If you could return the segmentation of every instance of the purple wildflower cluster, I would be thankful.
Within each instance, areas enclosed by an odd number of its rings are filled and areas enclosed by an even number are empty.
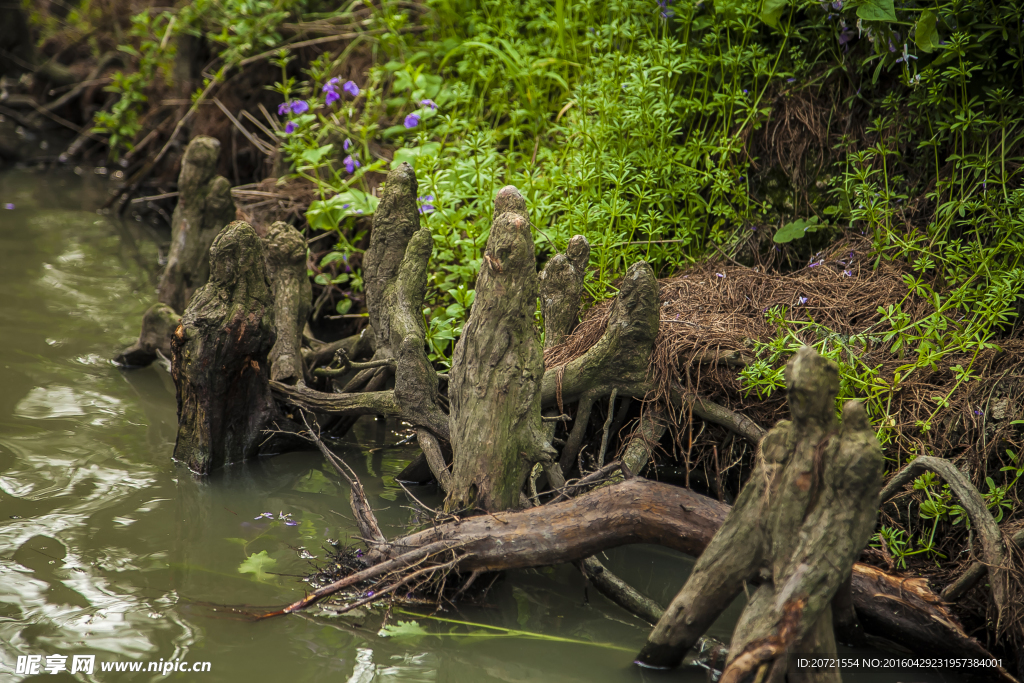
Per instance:
[[[340,99],[341,95],[338,91],[340,77],[333,77],[323,86],[322,90],[325,94],[325,103],[329,106]],[[342,91],[354,98],[358,97],[361,91],[357,85],[352,81],[348,79],[341,87]]]
[[[300,523],[291,519],[291,513],[287,513],[279,512],[277,519],[284,521],[286,526],[296,526]],[[266,519],[275,520],[274,514],[271,512],[264,512],[254,518],[255,520]]]
[[[279,116],[287,116],[291,114],[300,115],[309,111],[310,105],[306,100],[293,100],[279,104],[277,112]],[[340,99],[341,95],[338,91],[340,77],[334,77],[323,86],[322,90],[325,94],[325,102],[328,107]],[[359,96],[361,89],[350,79],[340,86],[342,91],[354,98]],[[285,134],[292,134],[297,128],[295,121],[288,121],[285,127]]]

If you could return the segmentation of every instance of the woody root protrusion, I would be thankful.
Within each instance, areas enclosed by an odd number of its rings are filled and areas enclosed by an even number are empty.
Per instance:
[[[115,361],[124,367],[144,367],[156,360],[159,354],[170,357],[171,336],[194,293],[208,282],[210,274],[209,251],[214,239],[235,216],[235,208],[230,192],[230,181],[216,173],[220,144],[216,139],[198,135],[189,144],[182,159],[178,183],[179,199],[171,219],[171,242],[167,265],[161,277],[158,289],[158,302],[145,312],[139,339],[116,356]]]
[[[833,405],[839,389],[837,366],[806,346],[787,364],[786,379],[792,421],[782,421],[768,433],[761,446],[758,463],[732,510],[700,558],[686,584],[656,626],[637,661],[655,667],[675,667],[717,617],[750,583],[756,585],[734,631],[722,680],[729,683],[751,680],[778,681],[841,681],[836,669],[813,671],[801,667],[787,654],[835,654],[831,607],[873,531],[880,495],[883,462],[880,448],[862,407],[852,400],[844,405],[842,426],[836,419]]]
[[[432,240],[429,229],[421,228],[417,202],[417,183],[412,167],[405,162],[388,174],[379,206],[374,215],[369,247],[364,258],[364,282],[375,351],[371,360],[365,363],[345,363],[359,370],[340,393],[329,393],[276,381],[271,382],[272,390],[289,403],[312,412],[347,419],[349,426],[358,416],[371,414],[397,417],[412,424],[437,479],[444,485],[448,478],[440,443],[449,441],[448,418],[439,407],[438,378],[427,357],[422,312]],[[394,378],[394,389],[384,389],[392,374]]]

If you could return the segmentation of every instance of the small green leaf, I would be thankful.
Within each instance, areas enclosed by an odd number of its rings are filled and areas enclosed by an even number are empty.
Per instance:
[[[815,232],[819,226],[819,218],[815,216],[808,219],[799,219],[785,225],[777,231],[772,240],[777,243],[787,243],[802,237],[808,232]]]
[[[918,48],[923,52],[930,53],[940,47],[939,41],[939,37],[936,24],[937,18],[934,12],[930,10],[925,10],[921,15],[916,25],[915,34],[915,42]]]
[[[249,555],[247,559],[240,564],[237,571],[240,573],[252,573],[258,581],[265,581],[268,577],[267,570],[271,569],[277,564],[277,560],[268,556],[265,550],[255,554]]]
[[[323,268],[332,263],[336,261],[343,260],[346,256],[341,252],[337,251],[333,251],[324,256],[320,263],[320,267]]]
[[[339,301],[336,305],[336,310],[339,315],[344,315],[348,313],[351,309],[353,304],[351,299],[344,299]]]
[[[780,18],[788,3],[788,0],[764,0],[761,12],[761,17],[764,22],[773,28],[777,27]]]
[[[895,13],[893,0],[864,0],[863,4],[858,7],[857,14],[860,19],[867,21],[874,21],[895,22],[897,19]]]
[[[416,621],[398,621],[397,624],[393,624],[386,625],[378,632],[378,636],[382,637],[403,638],[417,638],[429,635]]]

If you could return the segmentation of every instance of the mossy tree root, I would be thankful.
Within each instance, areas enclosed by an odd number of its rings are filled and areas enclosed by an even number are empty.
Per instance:
[[[374,216],[370,242],[364,262],[367,303],[373,339],[374,355],[339,394],[320,392],[301,386],[288,386],[277,381],[270,383],[275,392],[288,402],[311,411],[346,418],[339,428],[343,432],[359,415],[374,414],[399,417],[437,438],[423,448],[439,449],[436,439],[449,441],[449,420],[438,405],[439,398],[437,374],[427,359],[422,311],[432,240],[429,230],[421,227],[416,197],[417,183],[412,167],[403,163],[388,174],[380,204]],[[392,372],[396,380],[394,390],[380,390]],[[364,334],[357,340],[349,340],[354,351]],[[338,344],[338,349],[345,349],[347,344]]]

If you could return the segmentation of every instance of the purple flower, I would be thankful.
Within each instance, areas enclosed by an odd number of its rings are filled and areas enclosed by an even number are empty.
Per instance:
[[[352,145],[351,140],[347,138],[346,138],[344,142],[343,143],[343,149],[344,151],[348,151]]]
[[[842,275],[845,277],[852,277],[852,273],[850,270],[846,270],[842,272]]]
[[[420,122],[420,117],[418,113],[414,112],[406,116],[404,120],[404,127],[409,130],[418,126]]]
[[[289,519],[285,521],[285,525],[288,526],[297,526],[299,523],[293,520]]]
[[[360,89],[353,81],[349,80],[341,88],[348,94],[353,97],[358,97],[360,93]]]
[[[14,210],[15,208],[15,204],[13,203],[5,203],[4,205],[4,209],[9,210]]]
[[[322,92],[326,93],[325,104],[329,106],[340,99],[340,95],[337,91],[337,84],[340,79],[337,76],[329,80],[322,88]]]
[[[435,208],[430,202],[434,201],[434,195],[426,195],[418,198],[422,204],[418,209],[420,214],[428,214],[434,212]]]
[[[363,556],[363,552],[361,549],[357,549],[355,554],[356,554],[357,557],[361,557]]]
[[[727,276],[723,273],[717,273],[716,271],[716,277],[723,278],[724,278]]]
[[[345,167],[347,172],[350,174],[354,173],[355,169],[361,166],[360,162],[351,155],[347,155],[343,160],[343,164]]]
[[[791,77],[786,79],[787,83],[792,83],[796,81],[797,80],[793,77]]]
[[[273,519],[274,517],[272,513],[270,512],[266,512],[262,513],[253,519],[257,520],[265,518],[268,519]]]
[[[798,300],[798,305],[804,305],[807,303],[808,299],[807,297],[799,297]]]
[[[296,130],[297,126],[294,121],[289,121],[286,125],[284,133],[291,134]]]
[[[303,114],[309,110],[309,106],[307,102],[303,100],[297,100],[291,103],[291,111],[296,114]]]
[[[851,28],[843,28],[838,35],[838,41],[840,46],[844,48],[844,52],[849,50],[849,44],[854,38],[856,34]]]
[[[433,100],[429,99],[420,100],[419,105],[422,107],[427,107],[435,111],[437,110],[437,104]]]
[[[373,597],[375,594],[375,592],[371,590],[366,592],[366,597]]]
[[[843,0],[835,0],[832,4],[832,8],[836,10],[841,10],[843,7]]]
[[[284,102],[279,105],[277,112],[279,116],[284,116],[288,114],[290,106],[288,102]]]

